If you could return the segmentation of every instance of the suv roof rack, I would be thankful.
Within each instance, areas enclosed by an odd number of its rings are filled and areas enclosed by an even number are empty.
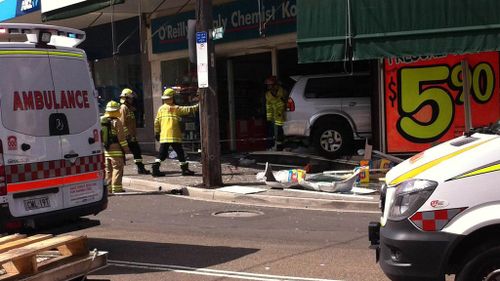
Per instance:
[[[86,37],[85,32],[77,29],[50,25],[38,24],[16,23],[0,23],[0,42],[17,42],[42,43],[58,47],[75,47],[84,41]]]

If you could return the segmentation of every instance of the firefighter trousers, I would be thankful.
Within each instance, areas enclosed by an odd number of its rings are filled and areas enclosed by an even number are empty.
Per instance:
[[[142,157],[142,153],[138,142],[137,141],[129,140],[127,140],[129,148],[133,155],[134,163],[143,162]]]
[[[106,173],[105,176],[105,180],[108,187],[108,191],[113,193],[118,192],[123,192],[122,180],[125,162],[123,157],[106,157],[105,159],[106,163],[105,168]]]

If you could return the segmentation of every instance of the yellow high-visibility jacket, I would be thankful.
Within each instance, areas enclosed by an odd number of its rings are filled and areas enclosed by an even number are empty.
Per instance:
[[[266,102],[266,115],[267,121],[274,122],[278,126],[283,126],[285,119],[284,115],[285,109],[286,103],[285,105],[286,93],[282,87],[278,87],[276,91],[276,95],[273,95],[269,89],[265,94]]]
[[[135,140],[136,136],[136,119],[133,110],[132,110],[125,104],[121,104],[120,107],[120,118],[119,118],[123,125],[124,131],[127,139],[130,139]]]
[[[123,157],[125,153],[130,153],[126,139],[123,126],[121,122],[118,118],[111,118],[105,115],[105,116],[101,117],[101,124],[108,121],[105,119],[108,118],[111,125],[111,134],[109,137],[117,140],[118,142],[111,143],[108,149],[104,153],[105,157]]]
[[[178,143],[182,142],[182,133],[180,125],[181,116],[185,116],[189,114],[194,113],[198,110],[199,106],[198,104],[191,106],[183,106],[163,104],[159,109],[157,115],[155,119],[154,128],[155,134],[160,134],[160,143]]]

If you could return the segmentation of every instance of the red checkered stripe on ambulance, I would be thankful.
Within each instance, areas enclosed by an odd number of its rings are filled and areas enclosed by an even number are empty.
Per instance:
[[[7,184],[12,183],[17,183],[21,182],[46,179],[93,172],[102,171],[104,166],[102,153],[98,155],[94,155],[77,158],[73,164],[67,160],[59,160],[13,165],[5,165],[5,175]]]
[[[418,228],[424,231],[438,231],[443,229],[446,225],[450,221],[457,215],[466,208],[456,208],[454,209],[450,209],[430,211],[420,212],[415,213],[414,215],[410,217],[410,221]]]

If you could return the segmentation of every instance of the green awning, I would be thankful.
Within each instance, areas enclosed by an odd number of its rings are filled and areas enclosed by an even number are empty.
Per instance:
[[[120,4],[125,2],[125,0],[87,0],[82,2],[81,2],[55,10],[47,12],[42,14],[42,21],[45,22],[47,21],[64,19],[78,16],[93,12],[116,4]]]
[[[389,57],[422,56],[442,54],[458,54],[485,51],[500,50],[500,1],[496,0],[297,0],[297,38],[299,63],[342,61],[351,58],[355,60]]]

